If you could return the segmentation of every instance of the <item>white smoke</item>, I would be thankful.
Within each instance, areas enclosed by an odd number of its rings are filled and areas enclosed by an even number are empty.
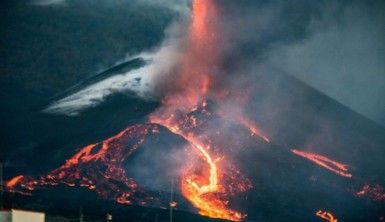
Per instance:
[[[168,75],[176,64],[178,64],[181,57],[181,42],[184,38],[184,34],[181,33],[182,25],[174,23],[166,31],[166,38],[159,48],[152,52],[146,52],[133,56],[127,57],[126,61],[137,58],[142,58],[148,63],[143,67],[129,71],[125,73],[120,73],[104,79],[61,99],[55,101],[45,109],[42,111],[47,113],[68,115],[71,116],[77,115],[86,109],[97,105],[104,101],[109,96],[118,92],[129,92],[133,93],[139,97],[149,100],[158,98],[155,92],[158,80],[162,80],[162,76]]]
[[[190,0],[138,0],[137,2],[140,4],[150,4],[158,6],[165,7],[174,11],[184,14],[189,12],[189,4]]]
[[[145,78],[143,78],[144,81],[140,78],[145,75],[146,71],[146,67],[144,67],[125,73],[119,74],[98,82],[60,100],[56,101],[43,111],[50,113],[53,113],[69,115],[76,115],[80,112],[85,109],[96,105],[103,101],[107,96],[116,92],[127,90],[133,91],[140,96],[144,96],[149,89],[146,89]]]
[[[32,4],[40,6],[45,6],[60,5],[64,5],[66,2],[66,0],[34,0],[32,3]]]
[[[187,14],[189,11],[189,4],[190,0],[134,0],[125,0],[126,2],[138,4],[143,5],[152,5],[154,6],[166,8],[172,11],[182,14]],[[69,4],[71,3],[71,0],[32,0],[30,4],[41,6],[57,6]],[[92,2],[89,0],[79,0],[82,1],[88,1]],[[115,2],[110,2],[113,3]]]

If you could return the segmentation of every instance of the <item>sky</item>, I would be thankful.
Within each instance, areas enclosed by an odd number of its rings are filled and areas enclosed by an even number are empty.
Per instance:
[[[248,68],[249,75],[257,75],[258,70],[252,68],[261,65],[270,65],[300,80],[381,125],[385,127],[385,66],[383,62],[385,58],[385,20],[384,15],[385,3],[381,1],[310,1],[298,0],[289,2],[277,0],[268,2],[247,0],[232,1],[222,0],[217,3],[221,9],[221,20],[218,24],[224,32],[226,42],[220,43],[234,73],[240,73]],[[1,75],[19,82],[28,90],[31,84],[42,96],[47,88],[57,94],[86,78],[127,58],[145,53],[162,57],[164,52],[171,52],[162,46],[175,40],[175,33],[168,33],[173,20],[178,22],[189,15],[190,1],[163,0],[159,1],[151,0],[133,1],[123,0],[114,2],[82,0],[32,0],[28,1],[17,1],[18,5],[5,11],[7,24],[1,25],[1,30],[4,34],[1,51],[4,58],[2,66],[5,71]],[[145,22],[136,23],[127,17],[132,15],[140,15],[144,22],[151,18],[147,26]],[[145,14],[147,10],[159,9],[165,10],[155,18],[155,13]],[[41,56],[29,61],[35,50],[42,52]],[[69,58],[66,65],[60,55],[67,58],[76,57],[76,66]],[[18,15],[21,9],[30,11],[28,15]],[[114,10],[114,16],[108,16],[108,10]],[[48,23],[52,20],[57,22],[56,27]],[[15,75],[7,70],[16,70],[19,74]],[[120,20],[128,22],[125,28]],[[36,22],[32,25],[26,18]],[[28,70],[36,72],[29,75]],[[57,57],[57,61],[49,61]],[[12,0],[7,5],[13,5]],[[84,47],[77,52],[78,47]],[[160,18],[165,17],[164,23]]]
[[[385,92],[385,53],[385,18],[383,12],[383,4],[372,4],[361,2],[349,5],[341,10],[340,15],[336,18],[327,13],[333,13],[334,8],[326,9],[325,17],[312,23],[309,27],[312,33],[309,37],[298,43],[283,46],[270,52],[270,62],[283,70],[361,114],[384,126],[385,126],[385,102],[384,98]]]
[[[247,49],[236,55],[252,63],[261,63],[273,66],[298,79],[381,125],[385,126],[385,69],[385,16],[383,12],[385,8],[385,3],[381,1],[274,1],[263,3],[259,1],[237,1],[229,4],[228,20],[225,22],[233,41]]]

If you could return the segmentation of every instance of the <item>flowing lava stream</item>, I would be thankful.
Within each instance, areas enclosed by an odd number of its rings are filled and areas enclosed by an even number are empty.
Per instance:
[[[150,122],[162,125],[174,133],[182,137],[192,145],[206,164],[201,170],[205,172],[202,176],[186,169],[182,176],[181,183],[182,194],[198,209],[200,214],[211,217],[238,221],[245,217],[242,213],[228,209],[226,201],[214,194],[223,192],[223,186],[219,177],[219,169],[216,160],[210,152],[210,146],[201,138],[194,134],[193,129],[197,127],[195,117],[191,129],[184,127],[185,123],[184,118],[180,119],[181,114],[185,116],[190,113],[196,110],[200,104],[206,104],[205,100],[210,86],[211,76],[210,72],[213,66],[217,65],[218,50],[215,43],[217,34],[214,27],[209,23],[215,22],[217,10],[211,0],[204,1],[198,0],[194,0],[192,7],[192,22],[189,35],[187,52],[183,60],[179,75],[177,80],[179,84],[186,87],[179,94],[166,97],[161,108],[150,116]]]
[[[236,221],[243,219],[246,215],[239,212],[228,209],[226,205],[226,200],[225,200],[219,196],[224,193],[224,184],[221,184],[220,175],[220,170],[217,164],[217,159],[209,152],[210,146],[201,141],[201,137],[195,136],[193,130],[199,125],[192,124],[191,128],[182,128],[190,118],[184,118],[181,120],[174,119],[172,114],[171,118],[166,120],[157,118],[156,116],[151,116],[151,122],[159,124],[164,126],[174,133],[182,137],[191,144],[192,147],[196,150],[198,154],[205,163],[206,166],[192,166],[192,170],[186,169],[184,173],[182,173],[181,186],[182,193],[195,207],[199,209],[199,213],[206,216],[231,220]],[[194,173],[196,169],[203,171],[203,174]]]
[[[125,159],[133,153],[144,141],[145,136],[149,134],[156,134],[158,131],[158,126],[151,124],[136,124],[125,129],[115,135],[100,142],[88,145],[82,148],[61,166],[45,175],[38,178],[20,175],[13,178],[5,183],[7,190],[11,192],[17,192],[25,195],[29,195],[39,186],[57,186],[63,184],[71,187],[76,186],[84,187],[94,191],[104,198],[113,198],[118,202],[124,204],[134,204],[143,205],[156,203],[157,201],[154,197],[145,193],[132,178],[127,176],[123,166]],[[133,203],[135,196],[142,196],[141,200]]]
[[[317,164],[318,165],[323,167],[339,175],[344,177],[351,178],[353,174],[349,173],[348,166],[345,164],[340,163],[321,155],[308,152],[302,151],[295,149],[291,149],[291,152],[297,155],[305,158]]]
[[[239,118],[239,122],[244,126],[250,131],[252,135],[255,135],[259,137],[265,141],[266,142],[270,142],[270,140],[268,136],[262,130],[257,127],[255,123],[253,123],[253,121],[244,116],[240,116]]]
[[[319,210],[316,212],[316,216],[317,216],[329,222],[338,222],[338,220],[330,213],[325,211]]]

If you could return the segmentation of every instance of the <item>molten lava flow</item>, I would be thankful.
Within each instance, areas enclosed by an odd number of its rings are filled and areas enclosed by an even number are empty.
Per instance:
[[[231,220],[237,221],[242,219],[245,216],[238,212],[229,209],[226,205],[226,201],[214,195],[224,191],[218,174],[220,173],[215,160],[213,160],[207,150],[209,148],[201,145],[196,141],[192,138],[187,138],[194,147],[202,154],[202,158],[206,161],[208,167],[206,170],[210,171],[206,177],[206,178],[188,171],[182,177],[182,194],[186,196],[192,203],[196,207],[199,209],[199,213],[206,216]]]
[[[317,216],[323,219],[324,219],[329,222],[335,222],[339,221],[330,213],[325,211],[319,210],[316,213]]]
[[[85,187],[96,192],[101,196],[107,198],[114,198],[118,203],[131,204],[135,196],[141,196],[145,199],[138,200],[137,204],[144,205],[148,202],[155,201],[153,197],[147,195],[140,190],[136,182],[131,178],[127,177],[126,173],[122,165],[124,160],[133,153],[144,140],[145,136],[150,133],[157,133],[157,126],[150,124],[138,124],[127,128],[115,135],[101,142],[88,145],[82,148],[61,166],[46,175],[39,178],[35,178],[24,176],[17,176],[7,182],[5,187],[12,192],[17,192],[25,195],[30,194],[36,187],[49,185],[54,186],[62,184],[70,186],[78,186]]]
[[[255,135],[261,138],[266,142],[270,142],[270,140],[267,135],[267,134],[262,131],[253,121],[244,116],[240,116],[239,119],[240,123],[246,127],[250,131],[252,135]]]
[[[9,188],[7,189],[12,189],[12,187],[13,187],[17,184],[18,184],[19,181],[23,179],[23,175],[18,175],[20,176],[17,176],[11,179],[5,183],[5,187]]]
[[[344,177],[351,178],[352,174],[348,172],[348,166],[344,164],[334,161],[324,156],[308,152],[298,150],[294,149],[291,149],[291,152],[297,155],[305,158],[329,170],[334,172],[339,175]]]
[[[161,107],[154,113],[150,117],[150,122],[162,125],[167,128],[172,132],[182,137],[190,143],[204,162],[204,164],[195,164],[190,169],[186,169],[183,174],[181,184],[182,193],[195,207],[199,209],[199,213],[206,216],[231,220],[240,220],[244,217],[241,213],[231,210],[227,207],[227,203],[225,189],[226,185],[222,184],[220,177],[221,173],[216,160],[220,155],[211,153],[211,145],[206,138],[200,134],[196,133],[197,129],[199,120],[196,116],[190,114],[196,111],[200,107],[205,107],[205,100],[208,95],[212,80],[214,67],[218,65],[218,56],[219,50],[217,44],[215,23],[217,18],[217,10],[212,0],[194,0],[192,6],[192,24],[189,31],[188,40],[188,48],[176,77],[177,84],[184,87],[176,94],[166,96]]]
[[[220,177],[224,176],[218,166],[219,158],[211,153],[212,148],[207,141],[204,136],[197,136],[195,132],[202,128],[203,121],[199,121],[193,114],[189,113],[184,116],[177,116],[171,113],[170,118],[165,119],[153,114],[150,119],[150,122],[162,125],[169,129],[172,132],[182,137],[191,144],[199,156],[203,160],[204,164],[194,164],[188,169],[186,168],[182,174],[181,183],[181,187],[182,193],[193,205],[199,209],[199,213],[206,216],[231,220],[238,221],[246,216],[236,211],[230,210],[227,206],[227,196],[231,194],[225,191],[230,190],[231,182],[224,184]],[[231,189],[241,192],[247,190],[250,186],[246,180],[239,176],[238,179],[240,179],[238,187]],[[201,114],[211,115],[206,110],[201,109]],[[235,177],[231,178],[227,176],[227,180],[234,180]],[[201,107],[205,107],[205,102],[203,102]],[[191,111],[195,111],[199,108],[195,108]]]
[[[227,120],[229,120],[243,126],[244,127],[251,133],[251,136],[255,136],[260,138],[264,140],[265,142],[269,143],[270,141],[270,139],[268,135],[259,127],[257,125],[255,122],[244,115],[242,114],[236,114],[235,116],[231,116],[227,114],[222,110],[219,110],[218,113],[221,117]]]

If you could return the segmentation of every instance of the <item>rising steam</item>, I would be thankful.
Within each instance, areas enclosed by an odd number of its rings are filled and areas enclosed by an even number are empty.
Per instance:
[[[182,47],[182,43],[184,39],[182,24],[187,22],[183,20],[172,24],[166,31],[166,38],[158,49],[148,52],[144,52],[137,55],[129,56],[124,61],[128,61],[139,58],[143,60],[147,63],[142,67],[123,73],[119,73],[96,82],[80,90],[55,101],[42,111],[47,113],[60,114],[72,116],[76,115],[88,108],[96,106],[112,95],[120,92],[127,93],[132,93],[141,98],[148,100],[158,99],[161,92],[157,91],[158,85],[162,80],[165,85],[173,81],[164,82],[178,63],[183,53]]]

